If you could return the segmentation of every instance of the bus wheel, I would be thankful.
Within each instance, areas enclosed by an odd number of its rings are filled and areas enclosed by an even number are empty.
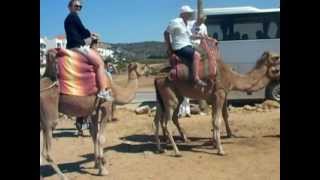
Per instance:
[[[280,82],[274,82],[270,84],[269,84],[267,88],[266,89],[266,98],[272,100],[276,100],[274,101],[280,102]]]

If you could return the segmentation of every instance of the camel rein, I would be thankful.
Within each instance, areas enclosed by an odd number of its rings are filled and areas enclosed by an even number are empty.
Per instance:
[[[56,81],[48,87],[41,89],[40,88],[40,92],[42,92],[50,89],[54,87],[54,86],[58,86],[58,81]]]

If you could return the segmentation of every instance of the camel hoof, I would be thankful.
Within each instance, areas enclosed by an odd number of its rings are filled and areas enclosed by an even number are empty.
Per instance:
[[[218,151],[218,153],[217,154],[221,156],[225,156],[226,155],[224,151]]]
[[[101,170],[100,168],[98,175],[101,176],[106,176],[110,173],[104,168],[102,168]]]
[[[186,138],[182,141],[185,143],[190,143],[192,141],[190,139]]]
[[[237,138],[239,136],[232,134],[230,134],[225,137],[227,138]]]
[[[162,154],[166,152],[164,149],[159,149],[155,152],[158,154]]]
[[[61,180],[68,180],[68,178],[66,176],[62,175],[60,177]]]
[[[174,157],[182,157],[182,154],[178,153],[179,154],[175,154]]]

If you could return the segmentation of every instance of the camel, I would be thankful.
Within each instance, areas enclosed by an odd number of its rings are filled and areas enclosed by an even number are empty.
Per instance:
[[[212,91],[209,87],[205,87],[204,90],[196,87],[187,80],[179,80],[171,81],[165,76],[156,78],[154,82],[157,98],[157,111],[154,119],[155,129],[155,136],[157,147],[157,151],[160,153],[164,152],[160,145],[159,132],[159,125],[161,124],[164,136],[169,138],[169,140],[173,146],[175,156],[180,157],[181,155],[173,139],[171,127],[172,126],[171,119],[178,130],[181,136],[184,141],[189,141],[183,129],[180,125],[178,119],[178,110],[184,96],[199,100],[204,99],[210,104],[212,104],[212,115],[213,137],[213,147],[218,149],[217,155],[224,155],[225,153],[221,144],[220,133],[220,128],[221,120],[223,119],[225,123],[228,136],[229,137],[233,136],[228,122],[227,95],[231,90],[244,91],[248,93],[257,91],[267,86],[272,81],[280,79],[280,56],[274,53],[268,52],[264,52],[260,59],[256,63],[255,67],[250,71],[245,74],[241,74],[232,70],[231,67],[223,63],[222,58],[218,55],[217,64],[217,71],[216,78],[210,80],[215,83]],[[185,66],[183,67],[187,69],[189,67]]]
[[[94,146],[94,158],[95,166],[98,170],[98,174],[103,176],[108,174],[106,167],[105,169],[106,160],[103,155],[103,148],[102,146],[105,141],[104,130],[107,121],[111,119],[112,102],[105,102],[98,98],[94,95],[90,96],[76,96],[60,94],[57,81],[56,54],[57,53],[53,48],[47,52],[47,59],[46,70],[40,82],[40,139],[42,146],[40,143],[40,164],[43,156],[47,162],[48,162],[59,175],[61,179],[66,180],[67,178],[60,170],[54,161],[51,155],[52,126],[56,123],[59,116],[59,112],[69,116],[84,117],[91,116],[92,121],[90,129],[90,134],[92,138]],[[115,101],[114,102],[119,104],[126,103],[134,98],[128,89],[137,87],[134,78],[143,74],[140,70],[138,64],[131,64],[128,66],[131,72],[128,77],[133,81],[129,84],[126,91],[113,84],[113,93]]]

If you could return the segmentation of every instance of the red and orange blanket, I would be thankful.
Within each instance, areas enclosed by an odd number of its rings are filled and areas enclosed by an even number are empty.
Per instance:
[[[58,72],[58,76],[60,88],[60,93],[68,95],[81,96],[88,96],[96,94],[98,90],[97,85],[96,75],[95,73],[94,66],[89,63],[86,57],[78,53],[62,48],[57,48],[57,54],[58,62],[57,60]]]

